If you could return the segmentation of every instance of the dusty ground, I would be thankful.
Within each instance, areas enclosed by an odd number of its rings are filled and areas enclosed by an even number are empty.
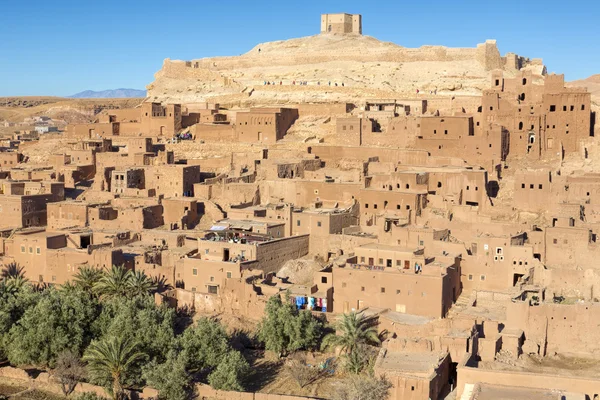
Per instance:
[[[336,386],[340,384],[345,376],[344,374],[339,372],[339,366],[332,367],[337,371],[333,374],[327,373],[320,374],[316,380],[303,388],[300,387],[290,373],[283,360],[278,360],[274,355],[258,351],[260,352],[249,353],[254,374],[249,380],[250,387],[247,390],[264,393],[268,393],[303,396],[312,396],[325,399],[330,399],[335,392]],[[318,365],[333,357],[332,354],[309,353],[301,352],[300,357],[306,357],[307,363],[314,366]]]
[[[69,123],[84,123],[92,121],[97,113],[103,109],[128,108],[136,107],[144,100],[139,98],[129,99],[75,99],[55,97],[0,97],[0,121],[5,120],[12,122],[22,122],[24,118],[36,116],[46,116]],[[14,129],[21,129],[17,127]]]
[[[0,381],[0,395],[8,396],[12,400],[58,400],[67,399],[63,396],[60,396],[38,390],[32,390],[22,385],[18,385],[11,381],[7,379],[2,378]]]

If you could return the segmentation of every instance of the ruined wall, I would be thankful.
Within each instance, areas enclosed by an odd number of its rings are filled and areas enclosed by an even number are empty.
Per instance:
[[[256,248],[256,258],[258,262],[258,268],[262,270],[266,273],[273,272],[277,272],[286,261],[299,258],[305,256],[309,251],[309,235],[296,236],[273,240],[268,242],[258,244]]]
[[[537,306],[529,306],[529,302],[508,302],[507,307],[507,316],[506,327],[512,329],[523,329],[525,336],[524,351],[540,352],[541,355],[557,353],[587,357],[600,357],[600,336],[597,329],[597,322],[600,318],[600,306],[596,303],[588,303],[567,305],[550,303],[543,303]]]

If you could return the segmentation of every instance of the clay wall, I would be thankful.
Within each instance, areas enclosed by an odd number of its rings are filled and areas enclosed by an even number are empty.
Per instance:
[[[163,106],[158,103],[143,103],[141,109],[141,130],[145,135],[154,136],[162,136],[171,137],[181,129],[181,120],[182,116],[181,109],[181,105],[177,104],[170,104]]]
[[[226,124],[215,124],[201,123],[193,125],[190,129],[190,132],[196,141],[202,140],[207,141],[237,141],[238,137],[234,125]]]
[[[561,390],[576,393],[585,393],[587,397],[592,398],[599,393],[600,382],[598,379],[575,376],[564,376],[518,371],[503,371],[478,368],[466,366],[463,362],[458,365],[457,397],[461,396],[465,388],[465,384],[483,383],[495,385],[514,386],[517,381],[519,386],[525,388],[530,388],[550,390]]]
[[[0,168],[7,169],[5,168],[10,168],[20,163],[22,159],[22,155],[21,153],[13,152],[0,152]]]
[[[48,230],[55,230],[73,227],[83,227],[87,226],[87,219],[88,215],[87,213],[88,205],[85,203],[63,202],[57,202],[47,204],[48,226]]]
[[[324,103],[320,104],[300,103],[302,104],[293,105],[292,108],[297,108],[299,117],[310,116],[326,116],[346,114],[346,113],[350,112],[353,107],[353,105],[346,103]]]
[[[362,19],[360,14],[321,14],[321,33],[335,33],[340,34],[347,33],[362,34]]]
[[[268,143],[272,144],[283,138],[287,131],[298,117],[298,109],[281,108],[277,109],[252,109],[247,112],[237,112],[235,125],[238,141],[250,143]]]
[[[346,159],[367,161],[371,158],[377,157],[380,162],[388,162],[405,164],[410,165],[427,165],[427,161],[429,157],[427,151],[414,150],[410,149],[386,149],[382,148],[354,147],[328,146],[312,146],[309,153],[325,161],[337,161]]]
[[[196,200],[188,199],[163,199],[162,202],[163,210],[164,224],[172,229],[193,229],[198,224],[200,217],[198,213],[198,205]]]
[[[561,145],[565,152],[578,152],[580,141],[591,135],[590,117],[591,96],[590,93],[568,92],[554,94],[548,93],[544,94],[543,103],[546,116],[546,135],[547,141],[546,145],[549,150],[555,151],[560,151]]]
[[[55,196],[48,194],[34,194],[21,196],[13,195],[0,195],[0,216],[3,221],[3,226],[8,227],[18,227],[43,226],[47,224],[47,204],[56,201]]]
[[[151,166],[145,168],[145,172],[146,188],[155,189],[157,196],[172,197],[193,196],[194,192],[194,184],[200,182],[200,170],[199,166],[176,165],[172,164],[171,165]]]
[[[592,237],[590,230],[586,228],[568,227],[547,227],[545,230],[545,252],[543,260],[550,267],[576,270],[583,267],[591,267],[595,266],[595,261],[600,253],[600,248],[596,243],[591,241]]]
[[[430,117],[421,117],[419,135],[423,139],[459,139],[466,138],[469,136],[474,136],[473,122],[473,118],[469,116],[450,116],[436,117],[432,116]]]
[[[119,123],[98,123],[96,124],[73,124],[67,125],[64,135],[68,138],[89,139],[95,139],[101,137],[110,137],[119,133]]]
[[[300,235],[296,236],[277,239],[258,244],[256,250],[256,260],[259,262],[257,267],[266,273],[273,272],[277,272],[285,262],[305,256],[309,251],[309,235]]]
[[[457,274],[456,270],[449,268],[446,275],[417,275],[413,273],[401,273],[370,270],[366,268],[354,269],[347,264],[345,268],[333,267],[334,295],[334,312],[343,313],[368,307],[385,308],[395,311],[410,314],[428,316],[436,318],[443,318],[453,303],[452,292],[450,287],[453,283],[450,274]],[[449,290],[444,287],[448,286]]]

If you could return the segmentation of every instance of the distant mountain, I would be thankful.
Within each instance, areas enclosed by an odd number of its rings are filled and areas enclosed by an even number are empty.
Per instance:
[[[74,98],[138,98],[142,98],[146,97],[146,90],[127,89],[121,88],[120,89],[97,91],[87,90],[67,97]]]

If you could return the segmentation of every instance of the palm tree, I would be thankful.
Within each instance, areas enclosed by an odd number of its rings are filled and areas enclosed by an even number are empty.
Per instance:
[[[15,277],[7,278],[1,282],[5,285],[5,286],[7,290],[13,294],[15,294],[18,292],[28,283],[28,279],[23,276],[17,276]]]
[[[152,282],[156,285],[156,291],[160,293],[164,292],[165,291],[173,289],[173,286],[168,282],[166,277],[162,276],[163,277],[155,276],[152,278]]]
[[[73,280],[75,285],[86,291],[92,290],[94,286],[99,280],[103,274],[101,270],[90,266],[84,266],[79,268],[78,272],[74,275]]]
[[[129,290],[129,294],[133,296],[140,295],[145,295],[153,292],[158,288],[154,281],[150,278],[142,271],[137,271],[131,274],[128,283]]]
[[[147,354],[137,351],[137,343],[118,337],[109,337],[101,340],[92,342],[84,354],[83,360],[87,362],[87,367],[89,375],[94,379],[100,381],[109,378],[111,385],[107,390],[114,400],[121,400],[125,399],[123,386],[123,382],[135,363],[145,358]]]
[[[380,340],[376,329],[373,325],[373,318],[366,317],[361,313],[351,312],[342,316],[333,326],[336,332],[327,334],[322,341],[322,349],[339,347],[341,351],[347,354],[353,354],[358,345],[367,344],[380,344]],[[336,331],[341,334],[337,336]]]
[[[24,269],[23,267],[19,267],[16,263],[11,263],[7,265],[6,265],[1,274],[1,278],[6,280],[11,279],[17,278],[21,278],[25,279],[24,273]]]
[[[132,273],[122,266],[117,266],[113,265],[111,269],[104,272],[98,281],[94,285],[93,287],[96,292],[102,296],[110,297],[117,296],[124,296],[127,294]]]

